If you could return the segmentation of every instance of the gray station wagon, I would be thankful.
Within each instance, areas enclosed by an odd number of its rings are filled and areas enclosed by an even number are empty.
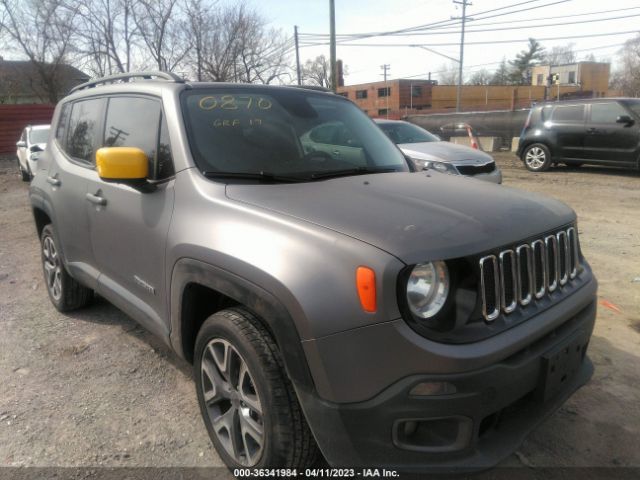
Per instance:
[[[586,353],[596,314],[596,280],[581,253],[575,212],[557,200],[432,171],[416,172],[400,151],[364,113],[344,97],[305,88],[187,82],[163,72],[111,76],[76,87],[56,108],[48,147],[39,161],[29,195],[41,246],[45,282],[53,305],[62,312],[87,306],[97,292],[159,337],[182,358],[193,364],[197,395],[206,428],[224,463],[234,468],[314,466],[323,457],[332,466],[383,466],[406,470],[485,468],[511,453],[528,432],[564,402],[593,372]],[[323,126],[348,125],[353,144],[338,156],[328,153]]]

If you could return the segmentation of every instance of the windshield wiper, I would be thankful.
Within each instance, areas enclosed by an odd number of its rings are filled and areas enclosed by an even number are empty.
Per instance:
[[[304,181],[304,179],[298,177],[284,176],[262,171],[263,172],[234,172],[212,171],[204,171],[202,174],[208,178],[218,178],[223,179],[227,178],[232,179],[245,179],[286,183],[291,183]]]
[[[313,180],[331,178],[345,176],[358,175],[378,173],[382,173],[397,172],[397,168],[393,167],[382,168],[360,167],[353,168],[340,170],[313,173],[309,178]]]

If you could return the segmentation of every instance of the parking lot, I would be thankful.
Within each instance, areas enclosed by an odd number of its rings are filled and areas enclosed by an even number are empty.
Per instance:
[[[0,160],[0,372],[0,466],[218,466],[222,464],[209,441],[199,413],[189,365],[178,359],[164,346],[118,310],[100,299],[89,309],[65,315],[56,312],[50,304],[42,279],[38,244],[27,198],[27,185],[19,180],[15,160]],[[598,319],[589,352],[597,370],[592,381],[532,434],[504,466],[640,466],[640,451],[636,445],[640,434],[640,220],[640,173],[590,167],[571,169],[564,167],[540,174],[528,173],[511,153],[495,154],[504,174],[504,185],[552,196],[568,203],[578,212],[582,248],[600,282]],[[527,222],[524,217],[512,221]]]

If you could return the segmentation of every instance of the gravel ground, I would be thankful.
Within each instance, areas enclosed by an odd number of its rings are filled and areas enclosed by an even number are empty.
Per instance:
[[[81,467],[213,467],[222,465],[209,441],[198,411],[190,367],[117,309],[100,299],[91,308],[68,315],[59,314],[50,304],[42,279],[38,244],[28,204],[27,184],[20,182],[14,160],[0,160],[0,392],[0,466]],[[640,434],[640,248],[640,174],[589,167],[577,169],[559,168],[545,174],[529,174],[512,154],[500,153],[495,156],[504,174],[504,184],[549,195],[569,203],[578,212],[582,247],[600,281],[600,311],[589,353],[597,368],[594,378],[559,411],[536,430],[502,466],[640,466],[640,451],[636,445]]]

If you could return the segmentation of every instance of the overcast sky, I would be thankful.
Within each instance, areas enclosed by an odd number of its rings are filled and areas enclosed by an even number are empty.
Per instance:
[[[634,33],[555,40],[541,40],[547,38],[580,36],[632,31],[640,31],[640,0],[571,0],[562,2],[558,0],[473,0],[467,14],[472,17],[476,13],[516,4],[520,5],[482,15],[467,24],[467,30],[480,29],[489,31],[466,33],[465,66],[500,62],[503,57],[511,59],[526,46],[528,36],[539,39],[546,48],[573,43],[579,59],[592,52],[598,60],[615,60],[615,55],[624,41],[633,37]],[[356,33],[390,31],[447,20],[461,14],[461,8],[449,0],[336,0],[336,29],[338,35]],[[349,75],[345,77],[345,84],[352,84],[382,80],[380,64],[390,64],[390,78],[425,77],[430,70],[434,79],[445,64],[452,63],[447,59],[419,48],[411,47],[359,47],[337,44],[337,55],[348,68]],[[329,0],[253,0],[253,5],[276,26],[293,35],[293,25],[298,25],[300,33],[329,34]],[[444,43],[453,45],[429,47],[445,55],[458,58],[460,34],[456,33],[378,37],[348,42],[352,44],[393,43],[430,45]],[[329,56],[329,46],[311,46],[300,49],[302,61],[323,54]],[[522,40],[517,43],[474,45],[471,43],[496,40]],[[484,20],[480,18],[537,6],[542,7]],[[480,68],[495,69],[497,64],[474,68],[465,68],[466,77]],[[622,17],[605,21],[574,24],[568,22],[608,18]],[[459,24],[446,27],[448,31],[459,32]],[[528,25],[557,24],[553,26],[526,28]],[[512,22],[479,27],[490,22]],[[612,11],[593,15],[578,15],[603,11]],[[515,26],[519,28],[510,30],[495,29]],[[564,18],[540,19],[560,16]]]

